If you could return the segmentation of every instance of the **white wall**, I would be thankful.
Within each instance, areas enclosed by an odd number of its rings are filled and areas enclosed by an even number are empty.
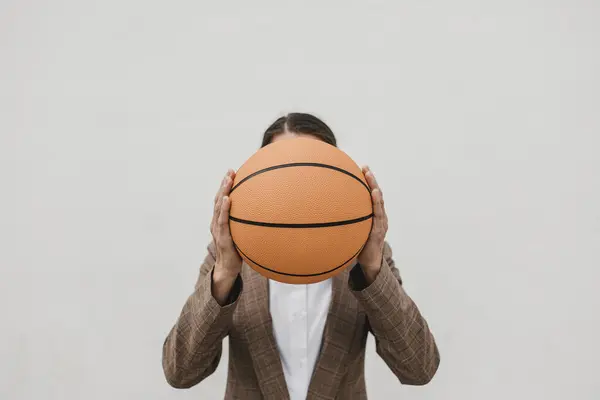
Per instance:
[[[66,0],[1,0],[0,5],[0,316],[0,399],[219,399],[224,393],[225,361],[214,376],[189,391],[175,391],[165,383],[160,364],[162,342],[193,287],[207,241],[212,197],[226,168],[237,168],[259,145],[262,130],[282,112],[298,110],[318,113],[337,131],[342,148],[359,162],[371,164],[384,190],[391,223],[389,237],[407,288],[430,323],[439,344],[443,363],[429,387],[402,387],[368,344],[367,385],[372,399],[599,399],[600,320],[598,287],[600,260],[600,3],[596,1],[425,1],[243,2],[106,0],[101,2]]]

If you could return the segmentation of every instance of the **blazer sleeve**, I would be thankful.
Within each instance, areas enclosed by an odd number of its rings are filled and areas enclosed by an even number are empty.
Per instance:
[[[404,290],[399,272],[393,260],[391,247],[386,243],[384,249],[384,255],[381,269],[374,281],[367,286],[360,265],[356,265],[351,271],[349,280],[350,288],[364,309],[368,320],[368,327],[376,339],[376,351],[403,384],[412,385],[424,385],[430,382],[438,368],[440,360],[439,351],[432,333],[416,305]]]
[[[242,290],[242,281],[239,275],[233,286],[227,304],[221,307],[212,295],[212,274],[215,263],[215,248],[212,242],[208,247],[208,252],[201,266],[199,276],[193,293],[188,297],[177,320],[167,336],[163,344],[162,363],[163,369],[167,382],[175,388],[189,388],[197,384],[212,374],[216,369],[220,361],[222,350],[222,341],[228,333],[232,320],[233,313],[237,305],[237,301]]]

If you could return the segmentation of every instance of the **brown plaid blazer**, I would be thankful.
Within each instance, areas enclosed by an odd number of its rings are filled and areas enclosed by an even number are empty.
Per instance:
[[[365,344],[369,331],[375,336],[377,352],[402,383],[410,385],[423,385],[431,380],[439,365],[439,353],[433,336],[415,304],[403,289],[401,278],[393,260],[390,246],[386,243],[382,268],[374,282],[366,286],[361,268],[356,264],[333,278],[333,293],[324,333],[321,351],[312,376],[307,399],[316,400],[335,399],[350,400],[367,399],[364,375]],[[272,326],[269,309],[268,280],[244,264],[241,273],[232,290],[228,304],[220,306],[213,297],[211,292],[212,272],[215,262],[215,250],[212,243],[201,267],[195,290],[188,298],[178,319],[164,342],[162,363],[167,383],[176,388],[188,388],[196,385],[215,371],[220,361],[223,339],[228,335],[230,348],[227,384],[225,392],[225,400],[285,400],[289,397]]]

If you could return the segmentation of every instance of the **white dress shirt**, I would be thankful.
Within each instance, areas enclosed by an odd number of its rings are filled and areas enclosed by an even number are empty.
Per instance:
[[[286,382],[291,400],[305,400],[315,364],[320,353],[322,338],[332,295],[332,285],[331,278],[321,282],[305,285],[292,285],[269,280],[269,294],[270,310],[274,333],[281,359]]]

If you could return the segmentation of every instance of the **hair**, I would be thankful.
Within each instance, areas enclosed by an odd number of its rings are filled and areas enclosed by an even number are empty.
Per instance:
[[[264,133],[261,148],[271,143],[273,137],[286,131],[296,133],[311,134],[325,142],[337,147],[337,141],[333,132],[327,124],[315,116],[307,113],[291,113],[277,119],[268,127]]]

